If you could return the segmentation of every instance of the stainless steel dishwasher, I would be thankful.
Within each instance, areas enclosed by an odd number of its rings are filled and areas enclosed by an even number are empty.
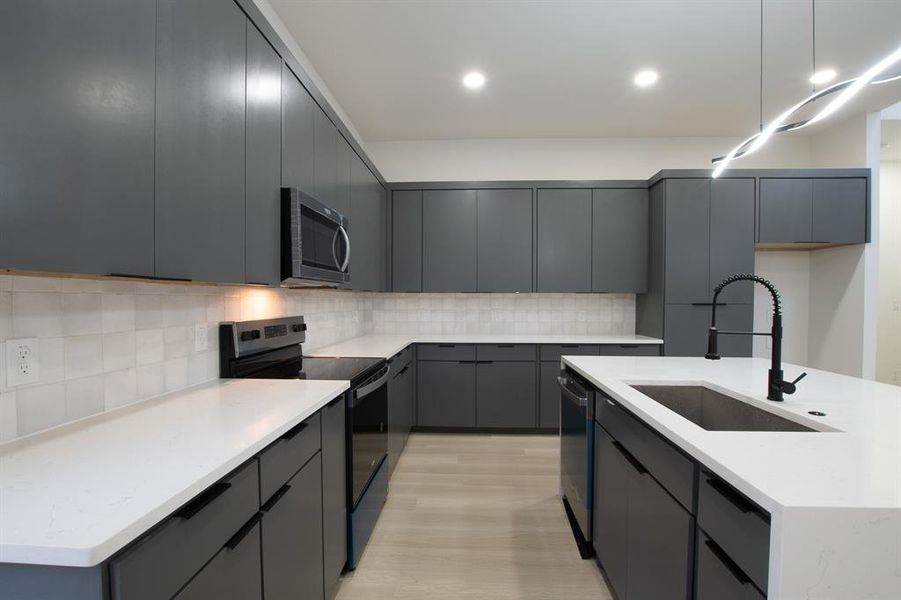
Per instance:
[[[561,392],[560,423],[561,494],[582,558],[590,558],[593,554],[592,546],[593,478],[595,393],[586,381],[570,370],[564,370],[557,378]]]

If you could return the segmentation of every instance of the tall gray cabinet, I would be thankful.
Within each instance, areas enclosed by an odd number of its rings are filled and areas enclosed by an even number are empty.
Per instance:
[[[672,356],[702,356],[705,352],[714,286],[729,275],[754,272],[755,179],[669,178],[659,182],[651,188],[649,211],[650,242],[648,291],[637,298],[637,329],[639,333],[665,339],[664,354]],[[750,283],[738,283],[727,288],[720,297],[717,312],[720,329],[750,331],[753,324],[753,289]],[[720,351],[723,356],[750,356],[752,339],[747,336],[721,336]]]
[[[387,279],[387,229],[388,207],[386,192],[379,182],[362,161],[358,159],[352,162],[351,171],[351,199],[348,231],[351,237],[350,266],[350,287],[357,290],[385,291]]]
[[[155,201],[155,261],[157,276],[224,282],[244,282],[245,96],[246,17],[236,4],[219,0],[158,0],[157,7]]]
[[[46,0],[6,0],[0,4],[0,60],[2,108],[0,112],[0,161],[4,173],[0,180],[0,268],[100,274],[121,273],[153,276],[155,23],[156,0],[123,0],[112,4],[106,0],[87,0],[69,3]]]

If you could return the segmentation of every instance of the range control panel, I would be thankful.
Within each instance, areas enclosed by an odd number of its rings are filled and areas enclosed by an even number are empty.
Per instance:
[[[306,326],[302,316],[238,322],[225,322],[220,324],[220,340],[223,344],[221,350],[234,358],[286,346],[304,343],[306,334]]]

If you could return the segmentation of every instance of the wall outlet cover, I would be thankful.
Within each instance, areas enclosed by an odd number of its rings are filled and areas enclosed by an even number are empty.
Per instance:
[[[7,386],[12,387],[36,383],[40,381],[39,364],[39,347],[37,338],[8,339],[6,343]]]
[[[209,348],[208,339],[208,327],[204,324],[196,324],[194,334],[194,352],[200,352],[205,351]]]

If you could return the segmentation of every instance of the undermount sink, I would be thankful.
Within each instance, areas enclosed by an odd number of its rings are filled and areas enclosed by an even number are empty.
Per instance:
[[[676,413],[708,431],[750,431],[785,432],[816,432],[816,430],[767,411],[757,408],[746,402],[701,385],[632,385],[631,387]]]

